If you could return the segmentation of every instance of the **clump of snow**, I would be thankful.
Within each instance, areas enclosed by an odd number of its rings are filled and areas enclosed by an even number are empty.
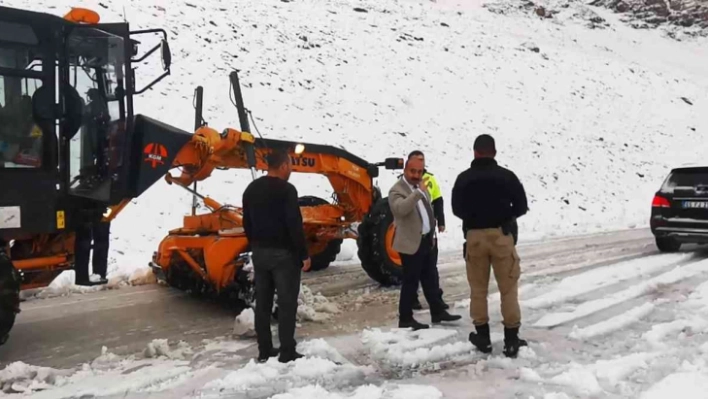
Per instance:
[[[317,357],[330,360],[340,364],[348,363],[348,360],[322,338],[308,340],[298,343],[298,351],[304,355],[312,357]]]
[[[233,334],[237,336],[250,337],[255,337],[255,316],[253,308],[245,308],[239,315],[235,317],[233,330]]]
[[[153,284],[157,284],[157,277],[153,271],[150,267],[145,267],[134,270],[129,276],[127,280],[129,285],[134,286]]]
[[[336,265],[341,263],[345,263],[353,261],[358,261],[357,255],[357,246],[355,240],[344,240],[341,245],[340,251],[337,255],[335,261],[330,265]]]
[[[309,287],[302,284],[298,301],[297,318],[301,321],[314,321],[319,322],[327,320],[331,317],[332,314],[336,314],[340,312],[338,306],[319,293],[313,294]]]
[[[470,299],[465,299],[463,300],[457,301],[453,304],[453,308],[456,309],[469,309],[470,307],[471,302]]]
[[[122,357],[111,352],[109,352],[107,346],[102,346],[101,355],[95,359],[91,363],[91,367],[95,368],[108,367],[112,366],[122,361],[123,359]]]
[[[185,359],[193,355],[194,353],[190,345],[183,341],[178,342],[175,349],[172,349],[169,344],[167,339],[155,339],[149,343],[143,353],[146,358],[157,358],[164,357],[170,359]]]
[[[71,371],[60,370],[52,368],[29,365],[19,361],[8,364],[4,369],[0,371],[0,387],[3,393],[16,393],[31,392],[48,388],[56,383],[58,377],[70,375]]]
[[[387,332],[376,328],[364,330],[361,335],[362,342],[372,358],[390,367],[407,368],[413,368],[433,364],[441,361],[472,357],[475,350],[472,344],[466,339],[460,340],[458,331],[451,329],[432,328],[415,331],[408,329],[393,329]]]

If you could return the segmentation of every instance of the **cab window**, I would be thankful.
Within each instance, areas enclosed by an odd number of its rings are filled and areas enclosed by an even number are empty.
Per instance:
[[[42,166],[43,133],[34,121],[32,111],[32,102],[33,96],[42,86],[42,80],[38,78],[36,72],[41,72],[42,68],[41,57],[27,45],[0,42],[0,168],[38,168]]]

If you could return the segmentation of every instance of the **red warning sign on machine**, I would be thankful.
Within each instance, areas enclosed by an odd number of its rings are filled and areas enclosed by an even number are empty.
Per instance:
[[[156,143],[151,143],[146,145],[143,152],[144,152],[145,157],[144,161],[151,164],[151,168],[156,168],[158,164],[164,164],[164,160],[168,155],[167,150],[164,145]]]

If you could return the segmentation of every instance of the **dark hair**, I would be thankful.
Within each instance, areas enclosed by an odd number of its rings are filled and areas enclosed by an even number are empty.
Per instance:
[[[418,150],[414,150],[408,155],[408,159],[410,159],[415,156],[420,156],[424,157],[424,155],[422,151]]]
[[[492,154],[496,152],[495,145],[495,141],[490,135],[486,134],[482,134],[477,137],[474,142],[473,149],[478,152],[484,154]]]
[[[290,161],[287,151],[280,149],[274,149],[268,154],[266,159],[269,169],[273,170],[278,168],[285,163]]]

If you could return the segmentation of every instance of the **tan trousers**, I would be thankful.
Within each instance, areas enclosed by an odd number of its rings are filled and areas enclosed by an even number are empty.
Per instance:
[[[487,299],[490,275],[490,266],[493,268],[500,294],[503,325],[508,328],[516,328],[520,326],[521,314],[518,299],[518,282],[520,275],[520,260],[511,235],[504,236],[500,228],[489,229],[471,230],[467,232],[466,241],[466,261],[467,277],[471,292],[470,316],[473,320],[474,325],[483,325],[489,322]]]

